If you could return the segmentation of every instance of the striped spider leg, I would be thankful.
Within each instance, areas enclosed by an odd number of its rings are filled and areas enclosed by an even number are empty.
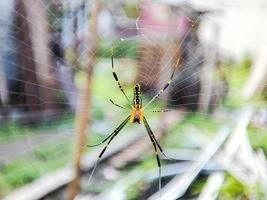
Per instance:
[[[158,153],[158,148],[157,144],[159,143],[157,143],[152,131],[145,117],[144,116],[143,122],[148,134],[151,141],[153,145],[156,158],[159,172],[159,189],[161,195],[161,164],[160,159]],[[162,150],[161,147],[160,149]]]
[[[173,158],[169,158],[164,152],[162,148],[158,142],[156,138],[147,121],[145,117],[144,116],[143,121],[144,125],[147,131],[149,137],[153,145],[156,158],[159,172],[159,184],[160,198],[161,196],[161,164],[160,159],[158,154],[158,150],[160,151],[163,156],[170,160],[174,160]]]
[[[132,106],[129,99],[126,94],[122,86],[121,85],[121,84],[116,73],[114,66],[114,48],[112,44],[111,53],[111,57],[112,69],[112,73],[115,80],[116,81],[119,88],[123,94],[125,98],[126,99],[128,104],[130,107],[131,109],[132,107]],[[114,105],[119,105],[117,104],[116,104],[113,102]],[[121,107],[120,105],[119,107]]]
[[[160,113],[167,112],[171,112],[173,110],[154,110],[151,112],[155,112],[159,113],[160,111]]]
[[[163,94],[164,91],[168,88],[172,81],[176,70],[180,62],[180,58],[178,58],[176,62],[175,67],[174,66],[173,71],[171,75],[169,80],[159,92],[143,107],[143,111],[144,110],[152,103],[162,94]]]
[[[112,104],[122,109],[126,109],[126,108],[114,102],[113,100],[109,99]]]
[[[100,145],[104,143],[108,140],[107,144],[105,146],[102,150],[98,157],[93,169],[90,175],[88,182],[89,185],[90,182],[92,177],[99,162],[107,148],[112,141],[124,127],[129,121],[130,120],[130,116],[128,116],[115,130],[102,141],[100,143],[93,145],[87,145],[87,147],[94,147]]]

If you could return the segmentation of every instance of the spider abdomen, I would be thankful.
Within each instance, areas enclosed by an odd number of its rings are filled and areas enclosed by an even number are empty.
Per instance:
[[[140,93],[141,93],[140,90],[140,85],[138,84],[136,84],[134,88],[134,92],[133,105],[134,106],[141,108],[142,106],[142,101]]]

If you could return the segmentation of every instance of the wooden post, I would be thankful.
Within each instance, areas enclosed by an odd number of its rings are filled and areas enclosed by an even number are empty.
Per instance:
[[[52,72],[51,54],[50,46],[49,48],[50,41],[50,37],[49,28],[46,20],[46,8],[44,4],[39,0],[28,0],[24,1],[25,7],[27,14],[28,20],[30,21],[29,26],[29,30],[31,37],[31,41],[33,49],[33,56],[35,63],[36,77],[38,81],[39,85],[39,95],[43,100],[42,109],[47,110],[51,110],[54,106],[54,104],[50,102],[55,102],[55,90],[54,92],[55,84],[55,78]]]
[[[16,35],[18,54],[18,61],[20,66],[23,79],[24,82],[22,83],[24,88],[24,95],[26,107],[27,111],[39,111],[41,103],[39,97],[38,99],[39,93],[39,83],[36,76],[36,64],[35,62],[31,34],[29,21],[32,20],[28,18],[27,11],[25,4],[25,1],[21,0],[17,0],[15,7],[16,12],[15,23],[15,27],[20,27],[16,31]]]
[[[81,89],[79,97],[79,103],[77,104],[76,119],[76,124],[75,128],[76,132],[75,151],[74,160],[75,176],[74,180],[71,182],[68,188],[68,199],[73,200],[77,194],[79,190],[80,177],[81,175],[80,166],[81,158],[84,153],[85,148],[86,136],[85,134],[89,119],[90,108],[91,104],[91,83],[93,70],[93,66],[95,63],[95,58],[96,46],[98,37],[97,32],[97,18],[99,10],[99,0],[94,0],[92,6],[91,15],[91,19],[89,24],[90,34],[90,42],[89,40],[90,47],[88,47],[87,56],[88,54],[87,72],[86,81],[84,86],[85,87]]]

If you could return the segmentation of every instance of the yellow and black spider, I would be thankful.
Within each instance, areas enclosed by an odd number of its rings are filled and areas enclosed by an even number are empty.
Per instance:
[[[102,144],[108,141],[106,145],[103,149],[99,155],[94,167],[91,173],[89,180],[90,183],[90,181],[98,163],[101,158],[106,150],[108,146],[111,142],[118,134],[128,122],[140,124],[143,123],[147,131],[149,137],[153,145],[156,157],[158,167],[159,171],[159,190],[161,190],[161,164],[158,153],[158,149],[165,157],[167,157],[164,153],[161,146],[160,145],[156,139],[144,115],[144,110],[162,94],[168,87],[172,81],[174,74],[179,62],[179,60],[177,60],[176,64],[170,77],[170,79],[160,91],[143,107],[142,103],[141,90],[140,86],[139,84],[135,84],[134,89],[133,99],[132,104],[130,101],[120,83],[117,75],[114,68],[114,49],[112,45],[111,52],[112,71],[114,78],[117,83],[119,88],[123,94],[127,101],[131,111],[130,115],[109,135],[102,141],[100,143],[93,145],[86,145],[89,147],[94,147]],[[126,108],[115,103],[111,100],[110,100],[112,104],[119,107],[123,109],[127,109]]]

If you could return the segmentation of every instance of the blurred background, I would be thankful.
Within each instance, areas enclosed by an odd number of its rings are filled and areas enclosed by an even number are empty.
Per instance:
[[[88,180],[99,154],[104,146],[86,147],[86,145],[99,143],[109,134],[128,116],[130,111],[113,106],[109,99],[127,108],[127,103],[112,75],[111,60],[111,47],[114,46],[114,64],[120,81],[128,97],[132,101],[134,84],[140,83],[144,106],[166,84],[174,68],[176,68],[172,83],[165,93],[146,109],[145,115],[155,135],[169,159],[161,155],[162,167],[162,199],[196,199],[200,200],[227,199],[267,199],[267,46],[267,0],[216,0],[113,0],[0,0],[0,198],[7,200],[83,200],[87,199],[110,200],[128,200],[159,199],[158,182],[159,178],[157,163],[151,142],[143,126],[129,123],[108,147],[89,184]]]

